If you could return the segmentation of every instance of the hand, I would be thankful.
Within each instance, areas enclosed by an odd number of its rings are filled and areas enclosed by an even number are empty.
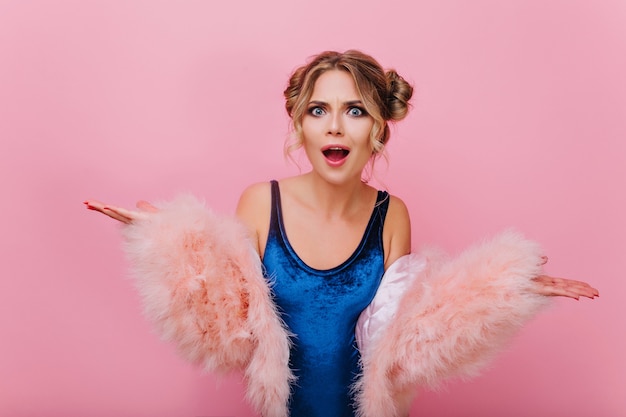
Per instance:
[[[145,201],[139,201],[136,205],[139,211],[127,209],[115,206],[105,204],[96,200],[86,200],[84,203],[88,209],[100,212],[118,221],[128,224],[135,220],[146,218],[151,213],[158,212],[157,208]]]
[[[582,296],[593,299],[599,295],[599,291],[585,282],[578,281],[562,278],[557,278],[545,275],[541,275],[532,279],[537,283],[536,293],[547,296],[563,296],[573,298],[577,300]]]
[[[536,288],[536,293],[545,296],[563,296],[572,298],[579,300],[580,295],[593,299],[599,296],[599,291],[585,282],[572,280],[563,278],[558,278],[545,275],[540,275],[532,279],[539,285]],[[545,265],[548,261],[548,257],[542,255],[540,265]]]

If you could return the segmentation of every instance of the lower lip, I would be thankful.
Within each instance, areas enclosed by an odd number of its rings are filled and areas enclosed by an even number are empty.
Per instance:
[[[327,164],[333,167],[339,167],[343,165],[347,160],[347,156],[339,160],[331,160],[325,157]]]

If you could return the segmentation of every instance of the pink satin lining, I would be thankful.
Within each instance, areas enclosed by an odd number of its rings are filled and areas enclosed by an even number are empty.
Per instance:
[[[383,276],[381,283],[373,300],[361,314],[357,322],[355,333],[357,344],[362,356],[367,355],[367,348],[373,344],[379,339],[395,316],[402,296],[416,278],[426,267],[426,259],[422,256],[413,253],[404,256],[395,261],[387,270]]]

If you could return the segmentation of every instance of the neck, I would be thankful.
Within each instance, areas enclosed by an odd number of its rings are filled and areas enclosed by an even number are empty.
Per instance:
[[[311,172],[305,175],[305,178],[308,183],[311,199],[310,203],[327,216],[330,217],[340,217],[350,215],[354,209],[360,208],[364,202],[368,200],[369,195],[368,191],[369,187],[358,178],[352,181],[339,184],[330,183]]]

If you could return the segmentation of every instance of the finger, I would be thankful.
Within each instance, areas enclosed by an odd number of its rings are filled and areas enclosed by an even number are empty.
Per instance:
[[[108,212],[114,213],[118,216],[126,219],[130,222],[143,217],[142,213],[135,211],[126,209],[121,207],[113,206],[107,206],[103,208]]]
[[[586,294],[591,294],[595,296],[599,296],[599,291],[595,288],[586,283],[576,283],[568,285],[571,288],[577,290]]]
[[[547,276],[539,276],[534,279],[538,284],[537,293],[547,296],[564,296],[577,299],[581,296],[587,297],[592,299],[598,296],[598,291],[594,288],[583,282]]]
[[[546,296],[562,296],[578,300],[580,296],[577,292],[568,290],[564,288],[559,287],[550,285],[541,285],[537,291],[538,294]]]
[[[570,290],[579,292],[581,295],[588,296],[592,298],[598,296],[599,296],[599,291],[586,282],[580,281],[561,278],[553,278],[555,284],[565,287],[569,288]]]
[[[570,288],[572,291],[576,291],[581,295],[592,299],[598,296],[599,296],[599,294],[598,290],[590,286],[576,286],[572,288]]]
[[[114,219],[124,223],[127,224],[131,223],[133,219],[107,207],[106,207],[101,210],[101,212]]]
[[[99,212],[111,217],[111,212],[106,210],[107,208],[105,204],[94,200],[90,200],[92,201],[85,201],[84,204],[85,204],[87,209]]]
[[[97,200],[85,200],[83,203],[85,204],[87,209],[95,210],[100,211],[105,205],[105,204]]]
[[[590,287],[590,286],[587,282],[576,280],[564,278],[555,277],[551,277],[555,282],[566,283],[573,285],[577,285]]]
[[[534,278],[537,281],[544,282],[548,283],[549,282],[555,285],[577,287],[586,288],[590,288],[597,291],[595,288],[591,287],[591,285],[586,282],[569,279],[549,276],[545,275],[541,275]]]

